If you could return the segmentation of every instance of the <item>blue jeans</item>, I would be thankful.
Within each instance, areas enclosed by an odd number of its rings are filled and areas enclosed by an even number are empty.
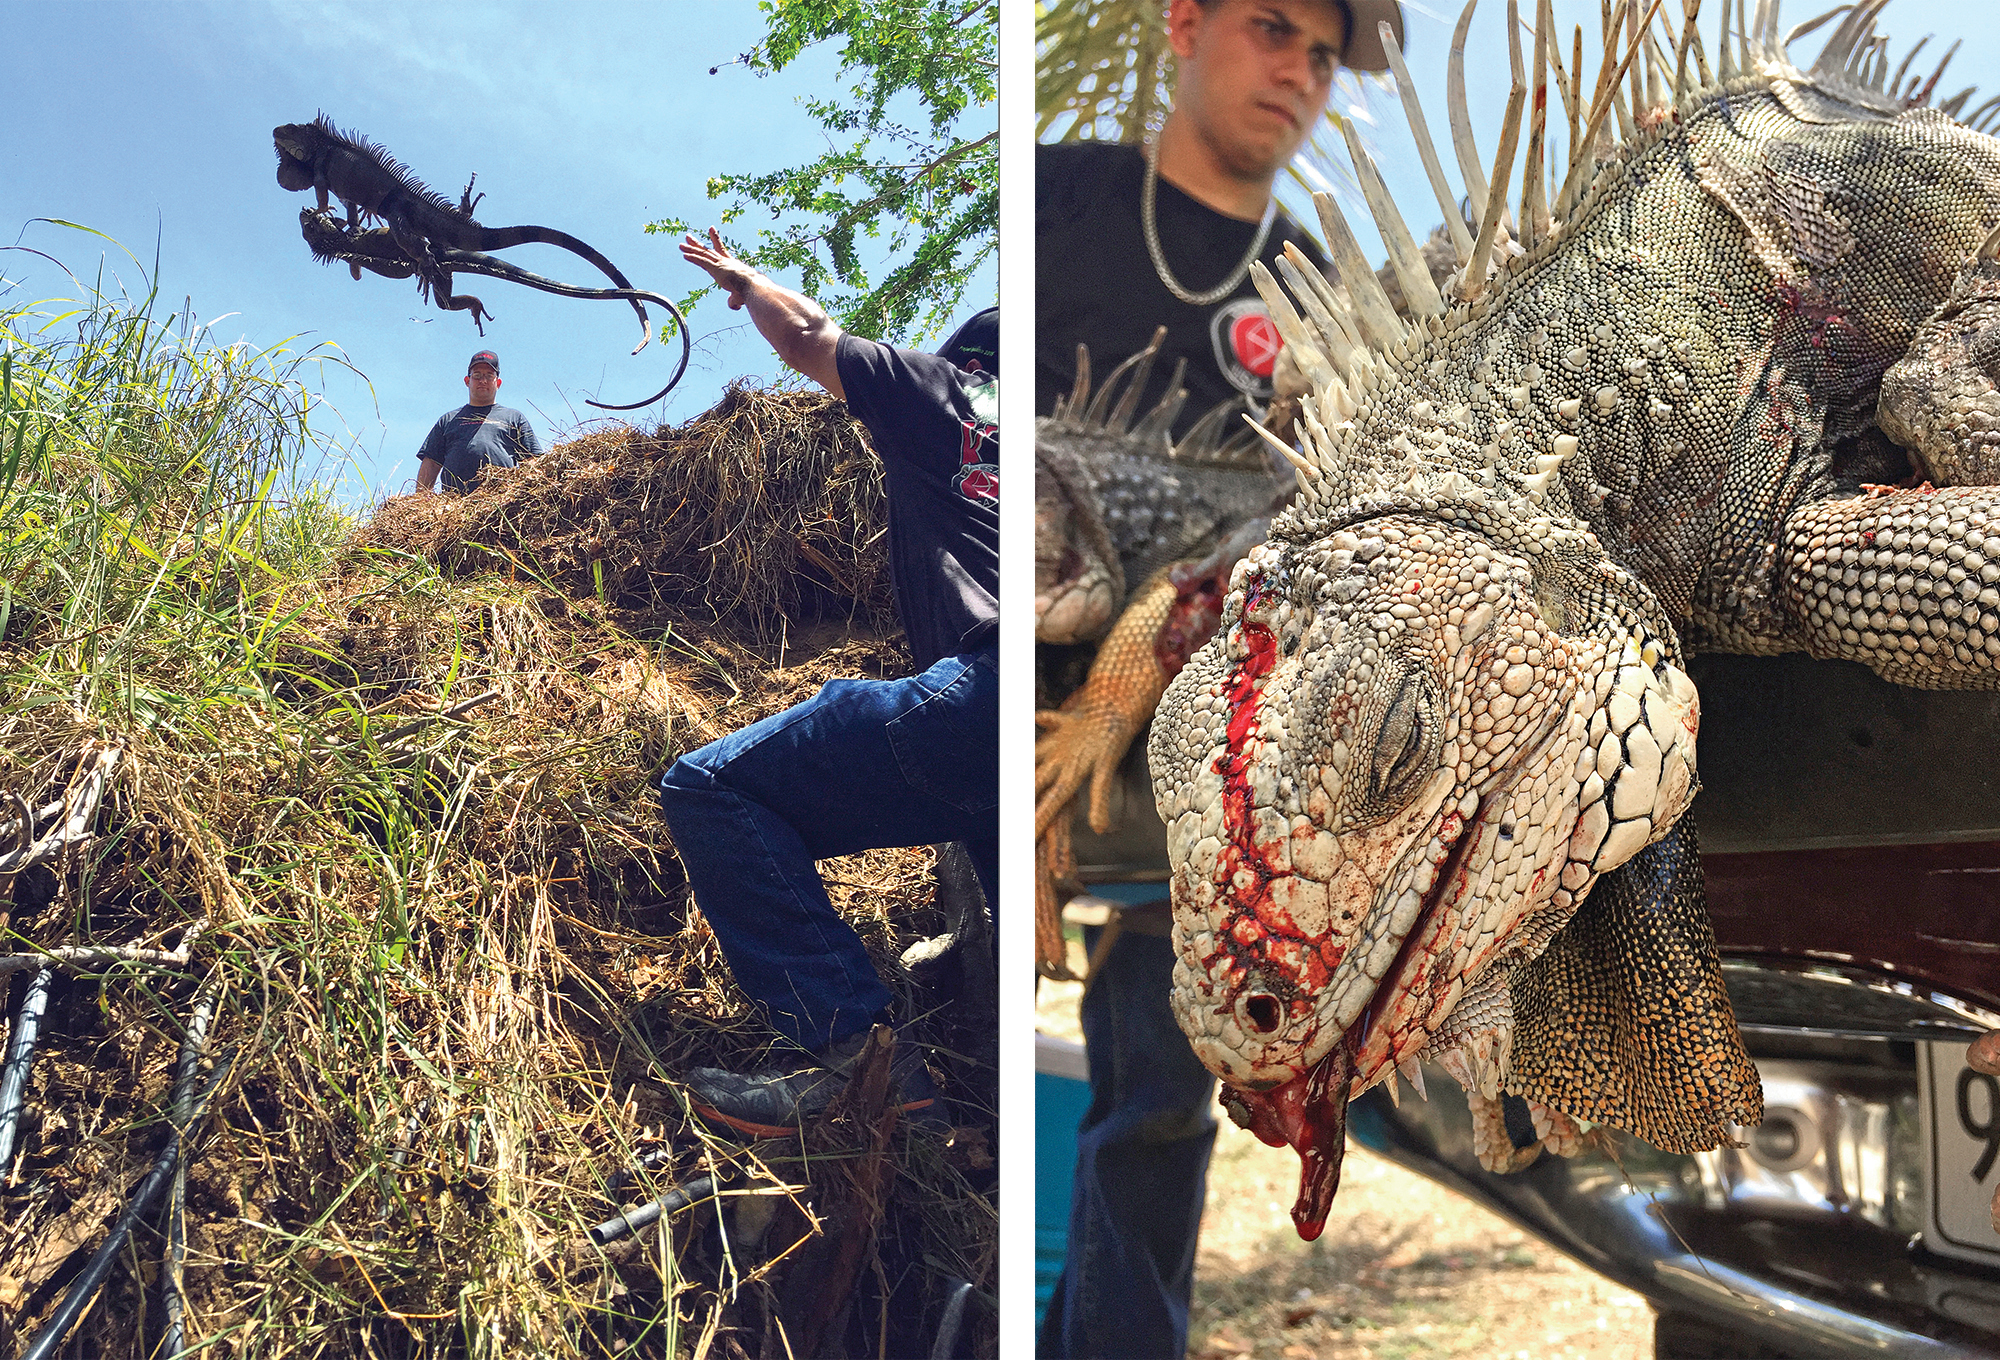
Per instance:
[[[817,1051],[886,1017],[891,999],[857,934],[838,916],[815,869],[816,860],[870,849],[962,841],[972,856],[991,913],[997,886],[998,673],[995,647],[942,660],[915,677],[890,681],[834,680],[809,700],[680,757],[661,779],[661,807],[696,898],[742,990],[768,1009],[773,1027],[802,1048]]]
[[[1079,1130],[1065,1264],[1047,1308],[1037,1350],[1041,1357],[1075,1360],[1177,1360],[1185,1353],[1192,1277],[1208,1162],[1215,1136],[1214,1080],[1196,1058],[1168,1007],[1173,952],[1169,939],[1127,931],[1118,937],[1083,1000],[1081,1011],[1092,1098]],[[1086,930],[1086,948],[1096,948],[1097,931]]]

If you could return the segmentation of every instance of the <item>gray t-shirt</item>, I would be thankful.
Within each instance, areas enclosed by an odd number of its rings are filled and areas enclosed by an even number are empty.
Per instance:
[[[496,404],[485,407],[466,404],[440,417],[423,443],[419,457],[443,464],[446,489],[466,492],[476,483],[486,464],[511,468],[521,459],[542,453],[540,442],[525,416],[517,410]]]

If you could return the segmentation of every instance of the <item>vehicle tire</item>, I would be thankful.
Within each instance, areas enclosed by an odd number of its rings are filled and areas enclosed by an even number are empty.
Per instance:
[[[1741,1334],[1690,1314],[1662,1311],[1656,1312],[1654,1360],[1805,1360],[1792,1352],[1749,1340]]]

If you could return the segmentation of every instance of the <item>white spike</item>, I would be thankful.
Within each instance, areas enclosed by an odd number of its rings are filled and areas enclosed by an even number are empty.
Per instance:
[[[1548,237],[1551,229],[1543,173],[1547,115],[1548,57],[1548,37],[1553,24],[1550,0],[1538,0],[1535,30],[1533,97],[1529,105],[1529,133],[1523,170],[1521,219],[1523,247],[1529,249]]]
[[[1242,413],[1242,419],[1305,478],[1315,478],[1319,477],[1319,469],[1302,457],[1283,441],[1247,413]]]
[[[1588,150],[1581,145],[1581,132],[1588,113],[1582,102],[1581,84],[1583,59],[1583,28],[1579,25],[1574,28],[1571,68],[1565,86],[1565,110],[1567,121],[1569,164],[1564,173]]]
[[[1780,10],[1780,0],[1758,0],[1757,29],[1753,40],[1760,60],[1775,61],[1783,58],[1784,54],[1779,42]]]
[[[1357,180],[1388,252],[1390,265],[1401,287],[1409,310],[1416,318],[1443,314],[1444,305],[1416,243],[1376,167],[1359,140],[1351,120],[1339,119],[1338,124],[1348,144]]]
[[[1285,256],[1279,256],[1279,269],[1292,294],[1305,310],[1320,338],[1316,348],[1322,350],[1337,370],[1344,370],[1349,366],[1359,339],[1330,308],[1323,295],[1304,274],[1311,266],[1309,260],[1303,269]]]
[[[1696,41],[1697,23],[1701,0],[1682,0],[1683,24],[1677,51],[1673,95],[1673,101],[1676,105],[1688,94],[1687,67],[1690,48]]]
[[[1496,154],[1491,186],[1483,209],[1480,232],[1465,270],[1459,296],[1468,303],[1481,295],[1486,286],[1485,268],[1496,238],[1519,138],[1522,111],[1527,97],[1527,87],[1521,63],[1517,1],[1509,0],[1508,23],[1513,80],[1502,122],[1501,142]]]
[[[1782,42],[1781,51],[1786,50],[1799,39],[1817,30],[1837,17],[1846,16],[1815,62],[1810,74],[1825,74],[1820,69],[1821,63],[1830,61],[1832,53],[1852,22],[1855,6],[1844,4],[1789,29]]]
[[[1289,286],[1302,297],[1311,296],[1322,304],[1311,313],[1322,326],[1330,324],[1334,328],[1328,337],[1337,349],[1344,343],[1346,352],[1367,352],[1368,346],[1350,293],[1343,295],[1294,243],[1287,242],[1279,258],[1279,272]],[[1351,356],[1342,363],[1351,363]]]
[[[1878,93],[1885,93],[1885,82],[1888,72],[1888,55],[1889,39],[1883,35],[1877,35],[1871,44],[1871,55],[1865,79],[1867,86]]]
[[[1905,78],[1913,61],[1934,35],[1926,34],[1908,52],[1896,69],[1893,76],[1888,83],[1888,93],[1900,95],[1904,90]]]
[[[1735,77],[1739,69],[1735,56],[1736,49],[1732,42],[1732,14],[1735,14],[1737,24],[1742,22],[1740,6],[1733,5],[1732,0],[1721,0],[1721,14],[1716,73],[1718,81],[1727,82]]]
[[[1964,41],[1960,39],[1954,41],[1943,56],[1934,72],[1913,97],[1919,104],[1928,104],[1948,65]]]
[[[1320,344],[1322,337],[1309,332],[1283,290],[1260,261],[1252,261],[1251,272],[1253,283],[1268,307],[1287,349],[1292,350],[1295,362],[1314,387],[1335,380],[1334,370]]]
[[[1617,68],[1620,73],[1610,80],[1609,89],[1613,109],[1617,118],[1620,140],[1629,140],[1637,134],[1632,109],[1628,107],[1624,92],[1622,68]],[[1610,6],[1604,28],[1606,53],[1623,50],[1627,45],[1622,35],[1628,20],[1627,9],[1638,0],[1618,0],[1617,4]],[[1614,70],[1607,54],[1602,71]]]
[[[1637,49],[1643,48],[1642,37],[1650,28],[1653,15],[1658,10],[1659,0],[1654,0],[1652,7],[1647,10],[1643,22],[1639,16],[1639,0],[1633,0],[1625,6],[1626,35],[1627,43]],[[1646,97],[1643,86],[1643,66],[1634,65],[1629,68],[1630,92],[1630,110],[1636,134],[1638,119],[1646,107]]]
[[[1478,0],[1468,0],[1455,29],[1448,61],[1447,84],[1447,110],[1455,154],[1472,211],[1481,212],[1488,199],[1488,185],[1477,151],[1468,110],[1464,72],[1464,49],[1470,25]]]
[[[1312,344],[1326,356],[1336,373],[1351,368],[1355,351],[1360,342],[1350,326],[1344,325],[1326,307],[1321,294],[1299,277],[1299,271],[1282,258],[1278,261],[1283,279],[1299,307],[1303,309],[1309,328],[1318,335]]]
[[[1602,83],[1599,99],[1592,112],[1591,120],[1585,134],[1586,141],[1594,145],[1606,118],[1616,104],[1622,81],[1637,52],[1637,45],[1628,47],[1622,59],[1614,70],[1611,65],[1611,47],[1607,45],[1600,74],[1601,81],[1604,71],[1611,71],[1610,78]],[[1579,161],[1573,170],[1559,197],[1559,201],[1569,201],[1574,194],[1580,202],[1582,192],[1582,174],[1588,162]],[[1661,0],[1654,0],[1656,10]]]
[[[1419,154],[1441,210],[1453,244],[1458,263],[1462,265],[1470,256],[1472,240],[1447,183],[1421,108],[1415,84],[1411,77],[1399,45],[1395,42],[1392,27],[1385,21],[1377,24],[1384,52],[1395,76],[1399,93]]]
[[[1314,194],[1314,202],[1333,263],[1353,302],[1356,318],[1369,345],[1386,351],[1404,336],[1405,328],[1357,243],[1337,204],[1330,195],[1322,192]]]
[[[1651,27],[1646,30],[1646,57],[1645,61],[1647,104],[1648,109],[1657,110],[1668,104],[1669,92],[1665,79],[1666,58]]]
[[[1419,1060],[1413,1056],[1404,1060],[1399,1066],[1399,1070],[1421,1099],[1428,1100],[1425,1082]]]

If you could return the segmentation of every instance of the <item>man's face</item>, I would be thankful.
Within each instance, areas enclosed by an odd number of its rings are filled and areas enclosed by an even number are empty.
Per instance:
[[[484,406],[493,404],[501,381],[494,369],[485,363],[474,366],[466,376],[465,383],[468,389],[470,405]]]
[[[1341,14],[1329,0],[1214,0],[1205,7],[1192,0],[1174,0],[1169,15],[1169,36],[1180,63],[1174,106],[1189,115],[1202,136],[1232,172],[1244,179],[1267,178],[1289,161],[1323,111],[1347,36]]]

